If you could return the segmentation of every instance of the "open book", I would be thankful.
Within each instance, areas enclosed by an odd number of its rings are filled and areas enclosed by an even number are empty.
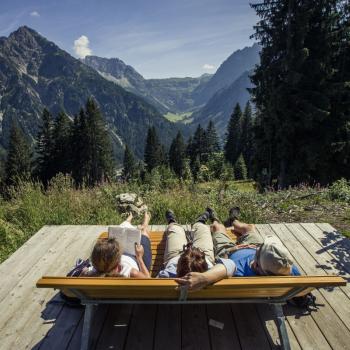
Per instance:
[[[119,243],[121,247],[121,251],[124,253],[128,254],[136,256],[135,255],[135,243],[136,243],[140,244],[141,238],[141,231],[136,228],[125,227],[119,226],[112,226],[108,227],[108,237],[111,238],[115,238]]]

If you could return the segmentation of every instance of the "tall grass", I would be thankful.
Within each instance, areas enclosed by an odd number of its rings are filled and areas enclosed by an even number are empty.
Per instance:
[[[123,216],[117,212],[115,205],[115,196],[124,192],[134,192],[143,197],[144,201],[148,206],[152,215],[151,224],[165,224],[164,213],[167,208],[171,208],[175,213],[179,222],[185,224],[193,223],[196,217],[202,213],[207,206],[212,206],[218,213],[221,218],[225,219],[231,206],[237,206],[241,207],[241,219],[246,222],[262,223],[274,221],[288,221],[291,211],[298,213],[303,213],[303,205],[318,205],[330,202],[330,195],[334,202],[335,193],[326,190],[319,195],[304,199],[297,198],[315,192],[314,188],[302,187],[285,191],[272,191],[262,194],[256,192],[252,182],[213,182],[195,185],[189,184],[173,183],[171,187],[167,187],[161,184],[155,186],[131,184],[108,184],[93,188],[85,187],[77,190],[73,185],[69,176],[57,175],[46,190],[38,183],[32,182],[21,183],[19,187],[12,190],[10,200],[0,199],[0,262],[5,259],[32,235],[45,225],[81,224],[118,224],[123,220]],[[299,221],[301,217],[297,216],[293,219]],[[338,185],[336,193],[340,198]],[[350,190],[342,183],[345,190]],[[301,208],[299,212],[294,207]]]

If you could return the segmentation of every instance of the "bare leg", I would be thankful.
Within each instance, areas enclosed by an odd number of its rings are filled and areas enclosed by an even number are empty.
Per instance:
[[[244,223],[237,220],[234,220],[232,225],[229,229],[238,236],[240,236],[252,231],[255,231],[255,225],[251,224]]]
[[[141,231],[141,233],[149,238],[149,224],[151,217],[151,216],[147,210],[144,214],[143,222],[142,223],[139,227]]]
[[[129,212],[128,215],[127,219],[125,221],[129,222],[131,224],[133,217],[133,216],[132,212]]]
[[[225,230],[232,230],[230,231],[238,237],[239,237],[247,233],[255,230],[255,225],[251,224],[247,224],[239,221],[235,219],[231,227],[226,227],[218,221],[214,221],[212,225],[211,226],[211,232],[213,233],[217,232],[221,232],[223,233],[227,231]]]

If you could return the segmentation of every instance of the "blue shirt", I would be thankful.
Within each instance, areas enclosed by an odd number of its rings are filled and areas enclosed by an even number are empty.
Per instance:
[[[251,264],[254,260],[256,252],[256,249],[250,248],[244,248],[238,250],[230,255],[229,258],[230,259],[234,262],[236,266],[236,270],[233,276],[244,277],[252,276],[256,276],[257,275],[255,271],[251,268]],[[297,276],[301,274],[300,273],[298,269],[294,264],[292,267],[291,275]]]

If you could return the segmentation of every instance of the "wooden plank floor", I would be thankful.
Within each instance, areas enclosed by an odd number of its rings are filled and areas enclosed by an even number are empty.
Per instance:
[[[43,275],[64,275],[74,264],[76,257],[87,257],[97,236],[106,230],[106,226],[45,226],[4,262],[0,266],[0,349],[72,349],[79,349],[84,308],[71,308],[64,304],[55,291],[35,288],[36,281]],[[208,349],[279,349],[279,338],[272,308],[268,305],[239,304],[224,305],[104,305],[95,310],[92,339],[92,349]],[[350,281],[350,241],[342,236],[328,224],[283,224],[257,225],[258,232],[262,235],[271,234],[279,238],[289,251],[302,272],[309,275],[339,274]],[[309,313],[291,306],[284,307],[292,349],[350,349],[350,284],[345,287],[323,289],[315,292],[319,306],[318,310]],[[209,319],[224,323],[223,329],[215,328],[209,324]],[[157,231],[164,230],[165,226],[153,226],[152,230]]]

